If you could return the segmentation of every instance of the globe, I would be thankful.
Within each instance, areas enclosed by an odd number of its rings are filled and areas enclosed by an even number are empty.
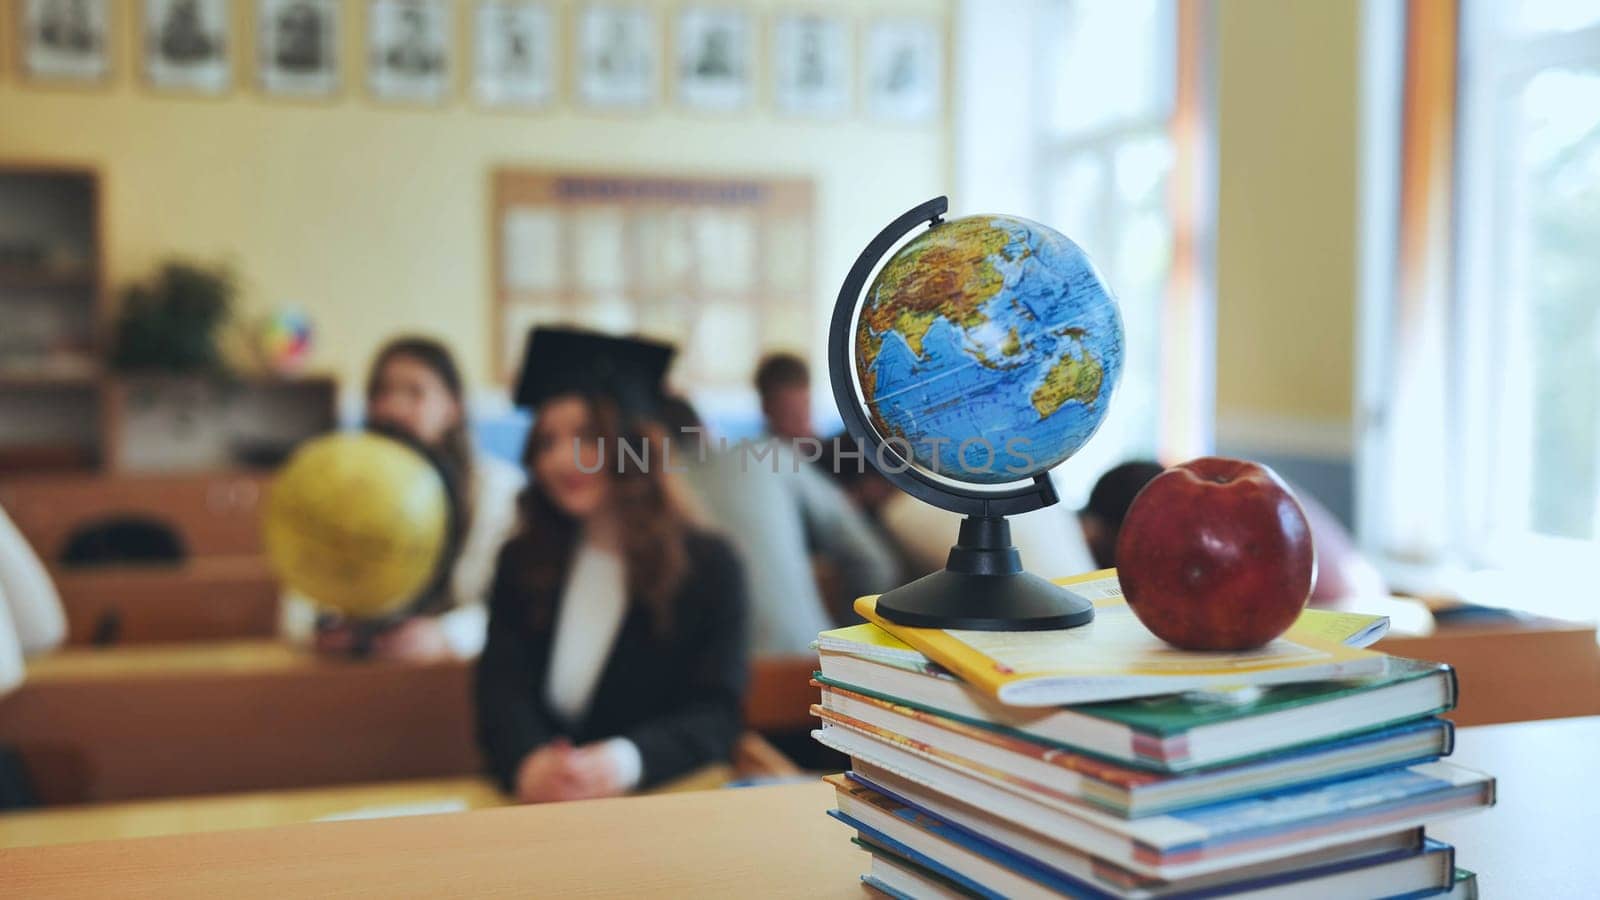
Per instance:
[[[1119,307],[1089,258],[1073,241],[1049,227],[1018,217],[986,214],[937,223],[904,245],[885,263],[864,297],[854,336],[856,372],[870,420],[881,438],[919,468],[959,481],[987,485],[1026,479],[1062,463],[1088,441],[1103,421],[1122,368],[1124,337]]]
[[[283,582],[321,607],[358,620],[377,620],[403,611],[431,582],[447,548],[451,528],[449,487],[431,461],[416,449],[389,437],[365,431],[324,435],[301,446],[275,478],[264,510],[264,539],[270,563]]]

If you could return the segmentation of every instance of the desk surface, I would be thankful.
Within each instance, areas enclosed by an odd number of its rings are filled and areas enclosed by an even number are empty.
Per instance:
[[[497,895],[863,897],[857,878],[865,858],[849,844],[847,831],[822,813],[832,804],[832,788],[820,783],[712,791],[378,820],[331,822],[263,829],[0,851],[0,895],[36,897],[210,896],[247,897],[322,896],[336,891],[383,898]]]
[[[0,896],[280,896],[345,890],[370,897],[584,893],[590,896],[730,895],[863,897],[857,878],[867,862],[840,825],[822,814],[832,803],[832,790],[818,783],[367,821],[319,823],[276,828],[0,851]],[[1493,810],[1443,824],[1433,832],[1458,846],[1460,865],[1477,871],[1487,896],[1579,897],[1592,885],[1589,870],[1600,791],[1592,770],[1600,734],[1600,717],[1462,729],[1458,742],[1457,761],[1495,774],[1500,780],[1500,805]]]
[[[1600,760],[1600,717],[1580,717],[1460,729],[1451,762],[1492,774],[1497,778],[1497,806],[1487,811],[1447,821],[1428,829],[1430,835],[1457,846],[1457,865],[1478,873],[1480,890],[1485,897],[1579,898],[1595,896],[1595,858],[1600,831],[1600,779],[1595,766]]]

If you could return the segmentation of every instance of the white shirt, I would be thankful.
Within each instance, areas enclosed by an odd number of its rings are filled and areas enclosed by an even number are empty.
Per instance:
[[[65,638],[66,624],[58,593],[46,570],[24,537],[4,512],[0,509],[0,694],[5,694],[22,682],[25,671],[24,657],[57,647]]]
[[[586,540],[580,541],[558,604],[553,642],[545,688],[547,704],[570,725],[581,722],[588,714],[599,679],[611,656],[612,648],[625,618],[629,601],[624,560],[619,551],[601,548]],[[627,738],[617,737],[603,742],[625,788],[633,788],[642,776],[642,758],[636,746]]]

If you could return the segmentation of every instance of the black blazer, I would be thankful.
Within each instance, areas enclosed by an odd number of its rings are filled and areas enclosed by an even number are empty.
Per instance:
[[[653,786],[718,760],[726,760],[742,726],[742,699],[747,678],[746,591],[741,565],[726,540],[694,531],[688,538],[689,572],[673,603],[673,629],[664,639],[656,634],[650,613],[637,599],[630,603],[583,722],[565,723],[545,702],[545,686],[559,609],[543,629],[530,625],[528,611],[533,597],[515,587],[517,540],[501,549],[491,598],[487,642],[476,668],[475,692],[478,738],[491,771],[506,791],[513,790],[518,767],[527,753],[561,734],[580,744],[622,735],[638,746],[643,763],[639,788]],[[558,607],[556,597],[536,598]]]

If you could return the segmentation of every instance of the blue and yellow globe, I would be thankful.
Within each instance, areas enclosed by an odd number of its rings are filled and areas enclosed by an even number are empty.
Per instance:
[[[991,215],[961,218],[937,224],[904,245],[880,270],[863,303],[855,333],[857,374],[871,419],[880,436],[921,468],[964,483],[998,484],[1027,478],[1060,464],[1084,445],[1101,425],[1122,369],[1124,337],[1118,304],[1085,253],[1070,239],[1048,227],[1017,217]]]

